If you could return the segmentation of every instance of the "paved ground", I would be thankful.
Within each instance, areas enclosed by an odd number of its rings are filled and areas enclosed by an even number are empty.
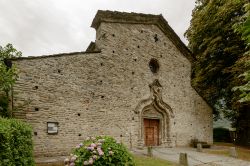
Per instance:
[[[153,148],[153,154],[156,158],[157,157],[176,163],[180,162],[179,161],[179,154],[182,153],[187,153],[189,166],[250,166],[250,162],[230,157],[229,157],[218,155],[209,154],[201,152],[197,152],[196,149],[192,148]],[[147,153],[147,149],[143,149],[145,150],[134,150],[134,153],[138,154],[142,154],[146,155]]]
[[[164,159],[172,162],[177,163],[179,162],[179,157],[180,153],[187,153],[189,166],[250,166],[250,162],[230,157],[223,156],[219,155],[215,155],[202,152],[197,152],[196,149],[192,148],[184,147],[179,147],[177,148],[153,148],[153,155],[156,157]],[[60,156],[58,157],[50,157],[36,158],[36,162],[38,166],[63,166],[63,162],[66,157],[67,156]],[[133,150],[133,153],[141,155],[147,155],[147,149],[140,150],[136,149],[137,150]]]

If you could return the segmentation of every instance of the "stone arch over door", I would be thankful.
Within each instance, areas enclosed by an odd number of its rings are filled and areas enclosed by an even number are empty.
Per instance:
[[[144,119],[158,119],[160,123],[159,124],[159,145],[162,146],[167,147],[171,147],[172,145],[171,134],[170,136],[171,130],[171,120],[173,119],[174,115],[172,110],[171,107],[162,100],[162,87],[158,80],[156,78],[153,83],[149,85],[151,94],[149,98],[141,101],[137,106],[134,113],[138,114],[139,118],[138,124],[139,128],[138,139],[138,147],[142,147],[146,145],[144,139],[145,135],[144,130]]]

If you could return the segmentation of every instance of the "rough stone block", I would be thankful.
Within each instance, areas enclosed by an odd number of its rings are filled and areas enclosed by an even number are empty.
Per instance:
[[[147,154],[149,157],[153,157],[153,155],[152,146],[148,146],[147,149]]]
[[[180,153],[179,160],[179,164],[182,166],[188,166],[188,162],[187,153]]]
[[[203,144],[199,143],[197,145],[197,152],[202,152],[202,145]]]
[[[232,157],[237,158],[237,152],[235,147],[230,147],[229,151],[229,155]]]

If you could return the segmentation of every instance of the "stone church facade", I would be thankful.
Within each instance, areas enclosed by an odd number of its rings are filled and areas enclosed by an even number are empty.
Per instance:
[[[19,71],[19,76],[14,89],[14,106],[23,106],[23,112],[16,112],[16,116],[25,120],[33,126],[34,136],[35,155],[48,156],[67,155],[79,143],[88,136],[105,135],[110,135],[127,145],[128,148],[138,148],[146,146],[160,146],[164,147],[185,146],[189,145],[191,140],[195,138],[212,144],[212,110],[204,100],[197,93],[191,85],[191,65],[195,60],[190,52],[161,15],[153,15],[104,11],[98,11],[91,26],[96,29],[96,40],[90,44],[85,52],[78,52],[36,57],[25,57],[13,60]]]

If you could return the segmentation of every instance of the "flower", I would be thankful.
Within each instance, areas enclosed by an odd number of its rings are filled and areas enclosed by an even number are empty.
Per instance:
[[[98,158],[97,155],[93,155],[93,159],[96,160]]]
[[[83,145],[83,143],[80,143],[79,146],[82,147]]]
[[[65,158],[64,163],[67,164],[69,163],[69,159],[67,158]]]
[[[98,152],[102,151],[102,150],[99,146],[97,149]]]
[[[103,156],[104,154],[103,150],[102,152],[101,150],[99,153],[100,156]]]
[[[71,157],[70,161],[73,162],[75,161],[77,157],[76,156],[75,154],[73,157]]]
[[[80,145],[77,145],[76,147],[77,149],[80,148]]]
[[[100,156],[104,155],[104,153],[101,148],[97,148],[98,153]]]
[[[84,161],[84,165],[89,165],[89,162],[88,161]]]
[[[95,143],[91,143],[91,145],[90,146],[95,148],[96,146],[96,144]]]
[[[89,164],[92,165],[94,161],[93,158],[90,158],[89,160]]]
[[[73,163],[70,163],[70,166],[75,166],[75,163],[71,162]]]
[[[109,151],[109,155],[113,155],[115,153],[113,151]]]
[[[99,139],[98,142],[102,143],[106,140],[103,139]]]
[[[87,150],[93,151],[94,149],[94,147],[87,147]]]

